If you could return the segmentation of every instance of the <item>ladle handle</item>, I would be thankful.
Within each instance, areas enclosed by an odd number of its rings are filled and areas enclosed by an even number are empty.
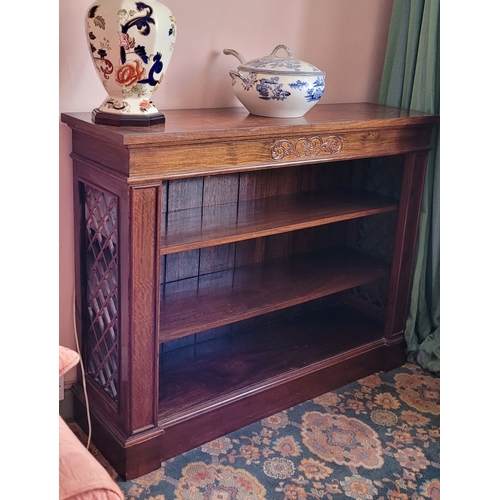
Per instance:
[[[223,49],[223,53],[227,55],[232,55],[236,57],[241,63],[242,64],[246,64],[246,60],[236,51],[232,49]]]

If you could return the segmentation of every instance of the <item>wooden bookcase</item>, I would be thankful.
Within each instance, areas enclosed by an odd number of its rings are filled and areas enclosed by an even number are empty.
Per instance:
[[[438,116],[365,103],[318,105],[300,119],[278,119],[250,116],[245,109],[165,110],[166,124],[149,127],[117,127],[93,124],[90,113],[62,113],[62,121],[72,128],[74,177],[77,326],[82,345],[95,444],[123,478],[131,479],[158,468],[162,461],[257,420],[369,374],[401,365],[405,359],[404,336],[422,192],[432,129],[438,124]],[[81,380],[74,386],[77,420],[86,429],[85,400]]]

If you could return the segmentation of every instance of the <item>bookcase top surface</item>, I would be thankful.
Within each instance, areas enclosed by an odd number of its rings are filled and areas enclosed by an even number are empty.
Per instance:
[[[130,147],[140,147],[146,144],[150,146],[211,141],[243,140],[263,138],[290,132],[320,133],[326,130],[330,132],[342,132],[416,126],[432,127],[440,121],[438,115],[393,107],[383,106],[371,103],[346,103],[342,104],[318,104],[304,116],[299,118],[271,118],[252,115],[243,107],[227,108],[182,109],[162,110],[166,120],[164,124],[145,127],[120,127],[93,123],[91,112],[62,113],[61,121],[73,129],[99,136],[108,141]]]

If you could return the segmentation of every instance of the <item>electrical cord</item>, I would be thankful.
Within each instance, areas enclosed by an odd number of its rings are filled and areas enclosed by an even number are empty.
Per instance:
[[[90,446],[92,430],[90,414],[90,410],[87,391],[86,382],[85,372],[82,355],[81,355],[78,337],[76,322],[76,294],[74,290],[73,295],[73,316],[74,332],[76,344],[76,348],[79,355],[80,361],[80,365],[82,376],[82,382],[85,400],[86,409],[88,424],[88,436],[86,449],[88,450]]]

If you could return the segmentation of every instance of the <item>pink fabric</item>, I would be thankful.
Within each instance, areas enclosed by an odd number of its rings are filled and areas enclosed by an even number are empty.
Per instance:
[[[78,353],[70,349],[63,346],[59,346],[59,377],[65,373],[73,367],[79,362],[79,357]]]
[[[118,498],[115,494],[108,491],[104,489],[98,489],[90,491],[71,497],[71,500],[108,500]]]
[[[123,494],[118,486],[101,464],[97,461],[76,436],[59,415],[59,500],[124,500]],[[59,345],[59,375],[64,374],[78,363],[80,358],[77,352]]]
[[[124,496],[119,487],[104,468],[91,454],[78,439],[61,417],[59,417],[59,500],[124,500]]]

